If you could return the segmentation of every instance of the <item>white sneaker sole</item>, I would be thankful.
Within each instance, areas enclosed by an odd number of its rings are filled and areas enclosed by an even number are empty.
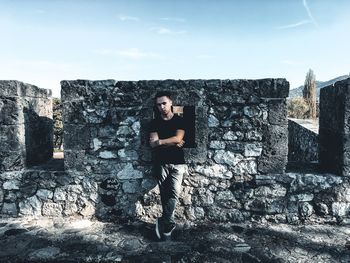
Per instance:
[[[174,226],[168,233],[164,233],[162,234],[166,237],[170,237],[173,231],[175,230],[176,226]]]
[[[159,229],[159,224],[158,220],[159,220],[157,217],[156,223],[156,227],[155,228],[156,234],[159,239],[161,239],[161,235]]]

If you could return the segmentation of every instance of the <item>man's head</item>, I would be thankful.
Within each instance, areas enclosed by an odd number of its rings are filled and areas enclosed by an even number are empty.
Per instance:
[[[170,92],[166,91],[161,91],[157,93],[155,97],[155,103],[157,108],[161,114],[162,115],[167,116],[171,111],[172,113],[172,103],[171,96]]]

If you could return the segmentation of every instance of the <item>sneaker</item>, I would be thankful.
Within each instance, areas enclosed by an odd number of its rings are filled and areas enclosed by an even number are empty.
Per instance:
[[[161,237],[163,233],[162,224],[163,226],[161,219],[162,218],[157,218],[156,222],[156,226],[155,228],[156,234],[159,239],[161,239]]]
[[[165,238],[169,238],[176,227],[176,224],[174,223],[168,223],[164,225],[163,234]]]

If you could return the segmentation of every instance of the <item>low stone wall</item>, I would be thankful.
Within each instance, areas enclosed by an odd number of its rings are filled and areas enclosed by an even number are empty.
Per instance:
[[[53,127],[52,118],[52,110],[51,91],[39,88],[35,86],[17,81],[0,81],[0,136],[1,140],[0,159],[0,172],[4,171],[21,170],[26,166],[41,163],[51,158],[53,149],[52,144]]]
[[[315,132],[303,126],[294,120],[292,119],[288,119],[288,161],[290,162],[303,163],[318,162],[318,154],[319,150],[318,137],[318,133]]]
[[[199,181],[195,174],[187,175],[185,179],[182,193],[176,215],[177,220],[194,222],[205,221],[221,222],[225,221],[238,222],[249,220],[266,220],[275,222],[298,223],[306,221],[329,222],[341,222],[350,216],[350,184],[348,179],[343,177],[329,174],[303,173],[290,173],[282,175],[256,175],[251,182],[234,182],[228,179],[219,178],[215,180],[204,178]],[[13,216],[48,217],[79,216],[87,218],[96,216],[96,209],[100,199],[108,204],[113,204],[112,194],[117,192],[116,186],[118,182],[100,185],[96,181],[86,177],[74,177],[64,171],[31,170],[6,172],[0,174],[0,210],[2,215]],[[153,222],[159,212],[160,202],[154,195],[158,190],[151,178],[146,178],[141,181],[139,192],[147,192],[138,202],[139,215],[142,220]],[[103,218],[115,221],[126,219],[123,213],[119,214],[115,211],[109,210],[113,213]],[[100,187],[105,191],[102,196]],[[125,190],[129,189],[121,186]]]

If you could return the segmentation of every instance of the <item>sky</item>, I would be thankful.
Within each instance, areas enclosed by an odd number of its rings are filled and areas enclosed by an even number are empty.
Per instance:
[[[290,87],[294,88],[303,85],[307,71],[311,68],[316,76],[316,80],[325,81],[350,72],[350,1],[345,0],[164,0],[19,0],[0,0],[0,79],[5,80],[14,79],[52,90],[54,97],[60,97],[60,80],[87,79],[93,80],[102,79],[130,80],[171,79],[240,79],[285,78],[290,82]]]

